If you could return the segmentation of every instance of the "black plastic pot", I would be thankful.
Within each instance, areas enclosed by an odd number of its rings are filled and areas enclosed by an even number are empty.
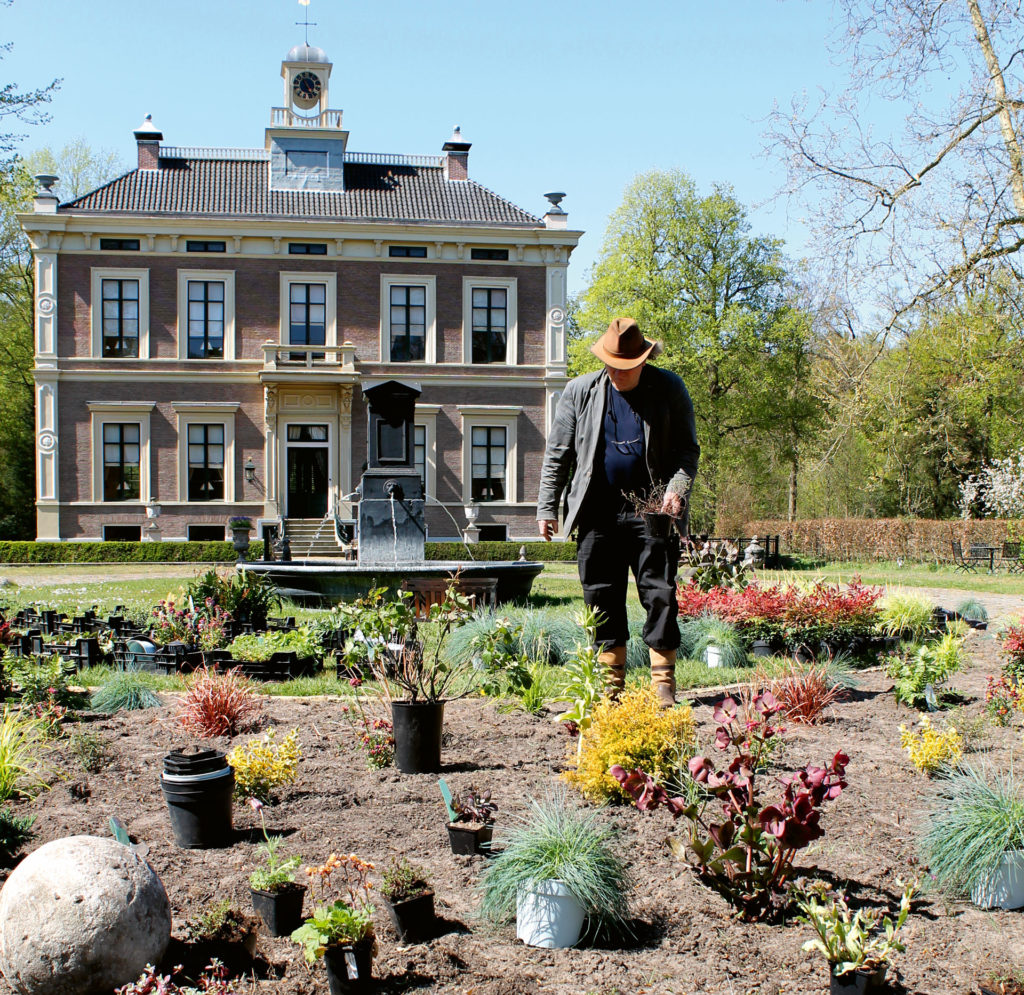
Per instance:
[[[451,823],[447,826],[452,854],[467,855],[483,854],[488,853],[493,834],[493,825],[488,824],[482,825]]]
[[[753,654],[757,658],[770,657],[772,654],[771,644],[766,640],[758,639],[753,642],[752,648]]]
[[[406,943],[420,942],[431,938],[435,924],[434,891],[429,890],[412,898],[394,903],[384,900],[389,916],[401,942]]]
[[[642,517],[644,521],[647,532],[653,538],[667,539],[671,534],[673,522],[673,517],[667,514],[659,513],[643,513]]]
[[[293,882],[281,885],[277,890],[269,891],[250,889],[254,908],[256,912],[263,921],[271,935],[277,937],[289,935],[302,924],[302,912],[306,886]]]
[[[839,976],[835,975],[830,966],[830,995],[866,995],[884,990],[885,984],[886,969],[884,965],[873,971],[856,970]]]
[[[230,845],[232,832],[232,800],[234,784],[234,772],[220,754],[223,770],[214,770],[201,773],[170,773],[170,778],[161,775],[160,782],[167,806],[175,841],[179,847],[193,849],[217,847]],[[197,762],[213,764],[216,758],[208,757]],[[185,757],[186,765],[194,758]],[[220,751],[205,751],[212,754]]]
[[[424,773],[438,773],[441,769],[441,745],[443,724],[444,702],[392,702],[392,719],[395,744],[395,766],[400,772],[409,774]]]
[[[183,776],[191,776],[208,773],[223,769],[228,766],[225,754],[215,749],[210,749],[186,753],[176,750],[165,756],[163,763],[163,773]]]
[[[344,995],[369,991],[372,985],[372,966],[374,939],[370,937],[353,944],[333,945],[326,948],[324,955],[324,961],[331,995]]]

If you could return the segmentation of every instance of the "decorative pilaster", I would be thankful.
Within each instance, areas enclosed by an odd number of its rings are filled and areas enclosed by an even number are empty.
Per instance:
[[[35,371],[36,419],[37,536],[41,540],[60,540],[58,495],[59,447],[58,443],[57,370],[37,370]]]
[[[546,270],[546,292],[547,312],[545,345],[545,364],[549,372],[564,373],[567,364],[566,343],[566,265],[547,265]]]
[[[35,358],[56,359],[57,339],[57,253],[53,251],[35,251]]]
[[[265,389],[265,451],[264,455],[265,473],[265,517],[270,518],[281,518],[279,495],[279,481],[278,410],[278,387],[269,384]]]
[[[353,490],[352,455],[352,421],[353,387],[349,385],[343,385],[338,388],[339,392],[339,437],[338,464],[340,496],[349,495]]]

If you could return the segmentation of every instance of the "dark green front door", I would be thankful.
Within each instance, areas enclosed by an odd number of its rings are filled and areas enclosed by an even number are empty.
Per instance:
[[[287,447],[287,518],[323,518],[327,511],[328,489],[328,446]]]

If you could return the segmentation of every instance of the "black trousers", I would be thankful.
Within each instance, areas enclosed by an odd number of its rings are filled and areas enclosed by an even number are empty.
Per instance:
[[[589,509],[583,507],[578,526],[578,566],[585,602],[603,615],[597,630],[597,644],[604,647],[626,644],[629,636],[626,609],[626,599],[629,570],[633,572],[640,601],[647,614],[643,632],[644,642],[651,648],[664,651],[677,649],[681,641],[677,621],[676,579],[679,556],[678,539],[674,533],[668,538],[655,538],[649,534],[642,519],[630,510],[621,511]]]

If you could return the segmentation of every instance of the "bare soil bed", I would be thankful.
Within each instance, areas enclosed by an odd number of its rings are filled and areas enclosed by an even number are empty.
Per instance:
[[[664,811],[646,816],[622,805],[606,810],[618,827],[637,882],[633,938],[609,937],[578,950],[546,951],[526,948],[515,940],[514,926],[494,931],[474,920],[474,887],[485,858],[454,857],[449,850],[436,778],[368,770],[337,699],[269,699],[266,704],[267,721],[284,729],[299,726],[304,755],[299,779],[266,814],[269,828],[288,835],[288,850],[319,863],[331,852],[356,853],[381,865],[400,853],[431,871],[442,925],[431,942],[400,948],[381,909],[376,916],[380,950],[373,969],[381,992],[425,991],[466,995],[531,995],[535,993],[723,993],[819,993],[827,990],[827,970],[822,958],[799,950],[810,929],[800,926],[736,923],[724,901],[703,886],[663,845],[673,826]],[[66,777],[25,809],[38,813],[36,845],[71,833],[106,835],[109,816],[123,819],[168,888],[178,941],[185,921],[223,897],[251,915],[247,878],[254,865],[259,820],[247,806],[236,806],[236,842],[226,850],[188,851],[175,848],[158,780],[162,755],[187,741],[176,724],[174,698],[168,694],[166,709],[113,717],[88,717],[81,727],[109,739],[114,757],[100,774],[84,774],[62,740],[55,752]],[[818,728],[792,727],[780,763],[786,768],[824,760],[840,748],[850,754],[849,788],[825,814],[826,836],[802,855],[801,864],[847,885],[854,902],[899,902],[895,877],[907,874],[916,831],[936,786],[912,768],[899,748],[898,726],[917,715],[895,706],[884,673],[861,674],[861,687]],[[569,738],[551,718],[499,713],[493,701],[470,699],[447,706],[444,775],[454,789],[471,784],[491,788],[500,806],[498,828],[566,769]],[[906,927],[907,952],[897,958],[899,992],[936,994],[977,992],[978,977],[1024,964],[1024,917],[1015,912],[983,912],[966,903],[951,904],[925,896]],[[239,989],[261,995],[320,995],[328,990],[322,965],[308,970],[296,946],[259,931],[256,975]],[[972,715],[983,711],[985,674],[998,672],[997,644],[985,633],[970,636],[973,667],[952,682]],[[1005,764],[1020,741],[1020,731],[988,727],[982,746],[993,763]],[[224,950],[192,950],[176,942],[168,962],[192,961]],[[711,726],[710,697],[698,699],[697,718],[705,732]]]

